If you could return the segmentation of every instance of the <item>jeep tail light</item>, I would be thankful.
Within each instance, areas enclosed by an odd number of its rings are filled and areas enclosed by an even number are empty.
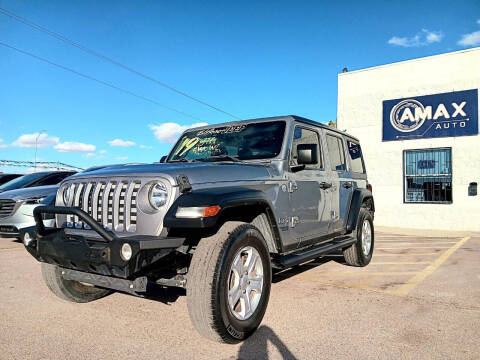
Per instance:
[[[367,184],[367,189],[371,192],[373,192],[372,187],[372,185],[371,184]]]

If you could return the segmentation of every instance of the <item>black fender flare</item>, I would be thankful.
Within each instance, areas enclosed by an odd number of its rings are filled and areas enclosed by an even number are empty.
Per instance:
[[[371,190],[361,188],[357,188],[353,192],[347,219],[346,226],[346,233],[350,233],[355,229],[358,215],[361,207],[364,202],[368,200],[371,204],[371,208],[372,214],[375,210],[373,196]]]
[[[213,228],[218,225],[225,213],[231,209],[252,206],[258,206],[264,209],[270,223],[272,232],[277,249],[281,249],[281,239],[278,227],[273,210],[273,206],[265,193],[260,190],[242,187],[226,187],[222,188],[197,190],[185,193],[177,198],[165,215],[163,222],[164,227],[170,230],[175,229],[200,229]],[[216,205],[221,206],[218,214],[214,216],[203,218],[177,218],[176,214],[178,207],[194,207],[213,206]]]

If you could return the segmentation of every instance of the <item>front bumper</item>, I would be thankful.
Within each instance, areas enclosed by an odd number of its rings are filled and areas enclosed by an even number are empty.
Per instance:
[[[136,236],[117,238],[114,233],[106,230],[85,212],[77,208],[50,206],[41,206],[34,209],[34,215],[36,226],[25,229],[19,232],[22,239],[25,232],[29,232],[33,240],[25,245],[27,251],[39,261],[82,272],[126,279],[133,279],[143,274],[156,264],[160,260],[184,244],[185,238],[161,238],[153,236]],[[64,229],[56,228],[45,228],[42,218],[42,214],[69,214],[77,216],[89,225],[91,229],[101,236],[101,238],[90,239],[84,236],[69,234]],[[132,249],[132,257],[127,262],[120,256],[121,248],[124,243],[128,243]]]

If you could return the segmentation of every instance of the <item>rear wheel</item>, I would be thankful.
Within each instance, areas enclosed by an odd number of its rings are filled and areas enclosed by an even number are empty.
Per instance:
[[[237,343],[247,338],[257,329],[263,318],[268,302],[271,283],[271,268],[269,252],[264,239],[260,232],[252,225],[240,222],[226,222],[215,235],[201,240],[196,249],[190,265],[187,282],[187,301],[189,313],[193,324],[197,331],[205,337],[212,340],[227,343]]]
[[[373,217],[370,211],[362,206],[359,212],[357,221],[356,234],[356,242],[349,247],[343,250],[343,254],[346,262],[348,265],[362,267],[368,265],[372,257],[374,246],[374,236]]]
[[[86,284],[81,283],[77,281],[69,280],[64,279],[61,273],[61,269],[58,266],[46,263],[42,263],[41,266],[43,279],[49,289],[56,295],[62,299],[72,302],[80,303],[84,303],[96,300],[110,294],[111,290],[102,289]]]

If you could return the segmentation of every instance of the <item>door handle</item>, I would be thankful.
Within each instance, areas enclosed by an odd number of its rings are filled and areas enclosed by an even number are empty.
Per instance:
[[[351,188],[353,185],[353,184],[349,182],[344,182],[342,186],[347,189]]]
[[[330,183],[325,182],[321,182],[319,185],[320,188],[324,190],[325,190],[332,187],[332,184]]]

